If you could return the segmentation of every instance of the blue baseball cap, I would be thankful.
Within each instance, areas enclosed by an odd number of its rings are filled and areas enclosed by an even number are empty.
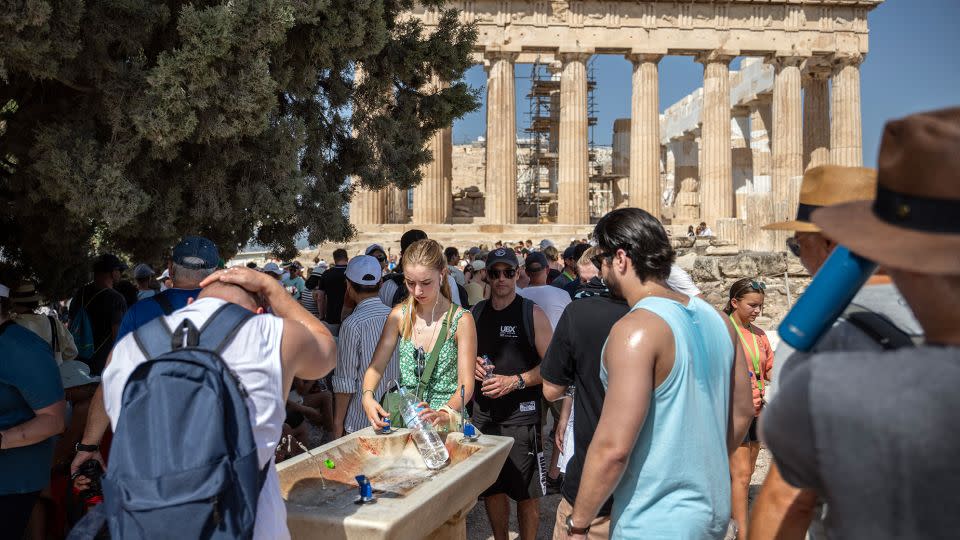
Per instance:
[[[173,251],[173,263],[185,268],[197,270],[202,269],[214,269],[218,267],[220,259],[218,248],[212,241],[203,237],[195,236],[186,236],[177,245]]]

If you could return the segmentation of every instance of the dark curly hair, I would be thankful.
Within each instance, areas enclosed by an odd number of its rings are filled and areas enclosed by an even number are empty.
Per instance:
[[[643,281],[651,279],[666,280],[669,275],[675,258],[675,254],[665,230],[659,220],[646,211],[638,208],[628,207],[612,211],[603,216],[595,226],[594,235],[598,245],[607,255],[612,255],[619,249],[623,249],[633,264],[637,276]]]

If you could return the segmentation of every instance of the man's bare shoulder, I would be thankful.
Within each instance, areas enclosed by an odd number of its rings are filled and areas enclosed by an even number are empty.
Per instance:
[[[644,342],[660,341],[672,334],[669,326],[664,319],[649,310],[643,309],[637,309],[628,313],[614,324],[610,332],[610,340],[617,338],[622,340],[630,346],[634,346]]]

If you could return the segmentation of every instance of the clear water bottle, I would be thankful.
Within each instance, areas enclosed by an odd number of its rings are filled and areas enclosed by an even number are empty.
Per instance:
[[[489,368],[484,377],[484,380],[488,380],[494,377],[495,375],[493,371],[494,365],[490,359],[488,355],[483,355],[481,358],[483,368]]]
[[[423,422],[418,413],[423,409],[419,405],[419,400],[413,395],[407,392],[402,386],[398,391],[402,400],[401,412],[407,427],[411,430],[414,441],[427,467],[434,470],[442,468],[449,459],[449,454],[440,435],[429,422]]]

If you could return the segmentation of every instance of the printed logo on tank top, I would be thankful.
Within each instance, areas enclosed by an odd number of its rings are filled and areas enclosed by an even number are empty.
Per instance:
[[[519,328],[515,325],[500,325],[500,337],[513,338],[518,337],[517,328]]]

